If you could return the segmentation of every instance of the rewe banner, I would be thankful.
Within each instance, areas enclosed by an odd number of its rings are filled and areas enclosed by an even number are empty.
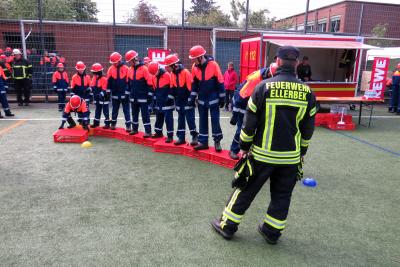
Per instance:
[[[379,100],[383,100],[384,98],[384,91],[386,87],[386,80],[389,66],[390,62],[390,59],[388,58],[375,57],[374,60],[371,74],[371,78],[370,85],[369,89],[365,91],[363,98],[368,99]]]

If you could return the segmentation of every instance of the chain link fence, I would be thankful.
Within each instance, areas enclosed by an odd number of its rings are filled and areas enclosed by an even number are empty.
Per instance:
[[[30,0],[7,0],[0,3],[0,48],[4,50],[8,47],[22,49],[25,56],[33,63],[33,93],[47,96],[52,94],[51,85],[51,76],[58,62],[64,62],[68,72],[72,77],[76,60],[82,60],[88,68],[97,61],[108,68],[108,55],[115,50],[122,54],[131,49],[137,50],[142,58],[148,55],[148,48],[163,48],[179,55],[186,67],[190,67],[191,63],[188,57],[188,51],[193,45],[200,44],[204,46],[208,54],[213,55],[224,72],[228,62],[234,62],[236,70],[240,70],[240,38],[246,35],[268,31],[274,31],[303,34],[346,34],[364,36],[367,44],[383,47],[400,47],[400,20],[393,19],[400,13],[400,5],[371,4],[367,3],[361,4],[354,1],[345,1],[330,6],[319,8],[323,4],[331,4],[333,1],[298,1],[283,0],[278,3],[269,4],[258,1],[235,1],[229,0],[207,1],[163,1],[91,0]],[[304,13],[308,2],[310,6],[306,17]]]

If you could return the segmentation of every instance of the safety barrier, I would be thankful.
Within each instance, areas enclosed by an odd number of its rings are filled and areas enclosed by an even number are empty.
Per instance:
[[[89,136],[111,138],[130,143],[142,145],[153,148],[153,152],[161,153],[165,153],[177,155],[181,155],[207,162],[227,168],[233,168],[237,161],[230,158],[229,155],[229,150],[224,150],[221,152],[216,152],[213,146],[209,148],[210,149],[197,151],[193,149],[193,147],[188,144],[179,146],[176,146],[172,143],[165,143],[165,137],[159,138],[143,138],[144,133],[140,132],[135,135],[131,135],[122,128],[117,128],[116,130],[104,129],[100,127],[93,129],[91,128],[89,131],[82,129],[81,125],[71,129],[61,129],[56,131],[53,135],[54,142],[59,143],[82,143],[88,140]]]

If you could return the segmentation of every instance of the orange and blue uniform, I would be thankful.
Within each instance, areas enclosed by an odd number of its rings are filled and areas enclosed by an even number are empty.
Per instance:
[[[110,66],[107,72],[108,84],[108,88],[111,92],[112,106],[112,118],[111,123],[112,127],[116,126],[120,105],[122,105],[125,120],[126,130],[131,129],[131,123],[129,101],[129,97],[130,93],[128,85],[128,78],[127,80],[128,72],[128,68],[125,64],[120,64],[116,66],[114,65]]]
[[[91,81],[91,87],[93,92],[94,98],[95,110],[94,123],[95,127],[100,125],[101,113],[103,112],[105,119],[105,125],[108,126],[110,125],[109,107],[110,97],[110,92],[108,89],[108,81],[106,77],[100,72],[99,74],[94,74]]]
[[[75,112],[78,116],[78,121],[86,128],[89,123],[89,119],[90,113],[88,107],[88,106],[85,100],[81,98],[81,105],[77,108],[73,108],[69,101],[66,105],[62,116],[62,123],[60,128],[63,128],[64,124],[68,121],[69,125],[74,128],[75,124],[75,123],[73,119],[72,120],[71,112]]]
[[[72,76],[71,81],[70,88],[71,86],[71,96],[76,95],[77,95],[87,102],[86,103],[89,115],[90,115],[90,107],[89,107],[91,95],[91,90],[90,86],[91,80],[90,76],[84,73],[82,74],[77,73]]]
[[[61,111],[64,109],[66,100],[66,95],[68,91],[69,80],[67,72],[65,71],[59,72],[61,71],[56,71],[53,73],[52,80],[53,88],[56,93],[57,93],[58,97],[58,101],[59,111]]]
[[[176,109],[178,113],[178,122],[177,137],[181,140],[185,140],[185,135],[186,121],[189,128],[190,133],[193,137],[197,137],[198,135],[196,128],[195,119],[195,111],[193,103],[192,101],[192,106],[188,104],[191,96],[192,90],[192,78],[191,74],[188,70],[184,68],[182,64],[178,64],[176,69],[171,72],[171,86],[173,93],[175,97],[175,101]]]
[[[389,112],[398,112],[396,113],[400,114],[400,70],[398,70],[393,73],[391,85],[391,96],[389,108]]]
[[[246,79],[235,91],[233,98],[233,111],[232,115],[231,124],[235,125],[237,126],[236,130],[230,149],[234,154],[238,154],[240,150],[240,144],[239,146],[241,129],[243,124],[244,116],[249,99],[253,92],[255,87],[264,79],[268,78],[269,68],[262,68],[262,69],[255,71],[247,76]]]
[[[146,133],[151,134],[151,127],[149,109],[149,104],[151,104],[153,96],[152,83],[152,78],[148,71],[147,65],[146,67],[142,61],[138,65],[130,67],[128,73],[128,82],[130,94],[131,107],[132,117],[132,131],[138,131],[139,121],[138,122],[139,115],[140,111],[142,115],[142,120]]]
[[[193,76],[192,93],[190,103],[192,106],[197,96],[198,99],[198,108],[200,120],[199,133],[199,137],[198,139],[201,144],[208,144],[208,111],[210,111],[212,128],[212,135],[215,142],[219,142],[223,137],[222,131],[220,125],[220,115],[219,106],[223,107],[225,99],[225,91],[223,83],[224,81],[219,65],[212,58],[205,56],[206,60],[204,63],[199,65],[195,64],[192,67],[192,78]]]
[[[7,97],[7,88],[8,90],[7,82],[7,78],[4,70],[1,65],[0,68],[0,102],[6,114],[11,112],[10,111],[10,110]]]
[[[171,80],[170,74],[163,69],[159,69],[158,74],[153,77],[153,83],[155,98],[156,121],[155,124],[155,133],[159,135],[162,134],[164,121],[165,121],[167,130],[167,137],[173,137],[174,130],[173,126],[174,122],[173,120],[174,100],[173,92],[170,86]]]

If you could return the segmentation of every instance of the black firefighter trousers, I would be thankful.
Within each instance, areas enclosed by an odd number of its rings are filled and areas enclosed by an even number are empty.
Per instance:
[[[29,103],[30,101],[31,92],[32,86],[32,81],[29,79],[15,79],[14,82],[15,89],[17,96],[17,102],[20,104],[25,103]],[[24,96],[24,99],[21,97]]]
[[[221,228],[225,231],[232,233],[236,232],[239,224],[241,220],[257,194],[263,186],[266,181],[270,178],[270,190],[271,200],[269,204],[268,209],[263,219],[263,225],[262,229],[272,238],[278,239],[281,234],[280,232],[285,228],[286,220],[288,214],[292,192],[296,183],[297,165],[285,166],[275,166],[262,163],[258,161],[254,161],[254,172],[255,174],[244,189],[236,189],[230,197],[221,217]]]

